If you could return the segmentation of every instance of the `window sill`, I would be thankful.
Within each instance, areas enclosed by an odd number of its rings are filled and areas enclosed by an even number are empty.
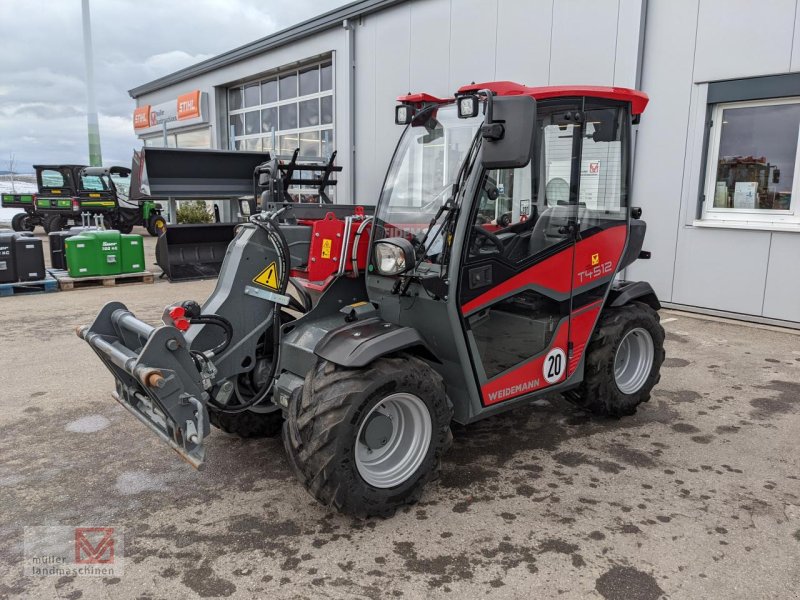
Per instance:
[[[751,221],[735,221],[713,220],[708,219],[704,220],[695,220],[690,224],[694,227],[716,229],[735,229],[784,232],[796,232],[800,233],[800,223],[757,222]]]

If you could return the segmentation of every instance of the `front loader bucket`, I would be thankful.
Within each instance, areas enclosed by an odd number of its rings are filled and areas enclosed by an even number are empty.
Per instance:
[[[178,281],[218,277],[228,244],[233,240],[235,223],[216,223],[214,224],[195,224],[169,225],[156,242],[156,261],[170,281]]]
[[[209,431],[209,422],[205,404],[208,398],[201,376],[189,351],[187,342],[179,330],[171,326],[154,327],[136,318],[122,303],[112,302],[105,305],[92,324],[78,329],[77,334],[88,343],[116,378],[115,399],[127,409],[193,466],[201,469],[205,458],[203,440]]]

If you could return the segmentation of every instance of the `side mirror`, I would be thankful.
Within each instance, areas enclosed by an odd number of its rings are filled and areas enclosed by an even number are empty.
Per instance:
[[[482,128],[481,132],[484,140],[482,154],[482,164],[485,169],[518,168],[526,166],[530,161],[533,154],[535,139],[536,111],[536,102],[532,97],[524,95],[516,96],[497,96],[492,99],[492,110],[487,112],[487,121]]]

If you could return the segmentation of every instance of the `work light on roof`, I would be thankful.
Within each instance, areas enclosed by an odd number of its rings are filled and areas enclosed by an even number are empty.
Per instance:
[[[412,121],[414,113],[413,107],[405,104],[401,104],[396,106],[395,111],[395,123],[399,125],[407,125]]]
[[[479,109],[479,104],[477,95],[467,95],[459,98],[457,102],[458,108],[458,118],[469,118],[477,116]]]

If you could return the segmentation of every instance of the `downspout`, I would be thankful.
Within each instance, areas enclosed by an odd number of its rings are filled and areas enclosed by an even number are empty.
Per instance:
[[[355,191],[355,185],[356,179],[355,175],[356,165],[356,132],[355,115],[356,111],[355,84],[355,25],[350,19],[346,19],[341,23],[346,32],[346,46],[348,77],[348,106],[349,136],[351,152],[350,153],[350,167],[348,175],[349,186],[349,203],[356,204]],[[337,203],[341,203],[343,200],[337,197]]]

